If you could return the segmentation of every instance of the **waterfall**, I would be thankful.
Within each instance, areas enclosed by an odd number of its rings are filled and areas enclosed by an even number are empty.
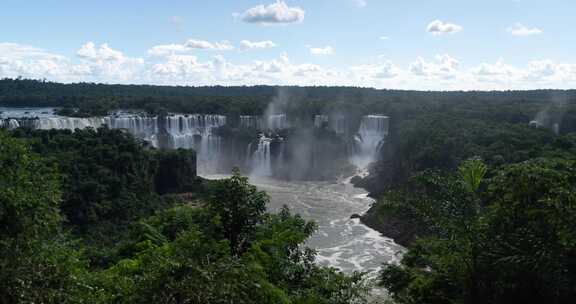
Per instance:
[[[356,143],[355,152],[351,158],[351,162],[359,168],[365,168],[376,159],[377,153],[384,142],[385,137],[388,135],[389,123],[389,117],[382,115],[368,115],[362,117],[361,123],[357,134],[355,138]]]
[[[330,125],[331,127],[336,133],[341,134],[347,133],[348,126],[348,122],[345,116],[341,115],[337,115],[337,116],[332,117]]]
[[[226,117],[221,115],[180,114],[169,115],[165,119],[165,125],[161,127],[161,132],[165,132],[168,135],[170,143],[168,147],[176,149],[180,148],[193,149],[197,152],[197,160],[200,165],[199,169],[213,169],[218,166],[218,161],[221,155],[222,149],[222,142],[220,136],[214,133],[214,130],[226,124]]]
[[[18,120],[14,119],[0,119],[0,128],[14,129],[20,127]]]
[[[160,147],[159,136],[165,139],[167,148],[191,148],[197,151],[198,164],[212,168],[218,165],[217,161],[221,153],[222,142],[220,137],[214,134],[214,130],[226,124],[226,117],[221,115],[181,114],[171,114],[165,117],[156,117],[126,113],[117,113],[109,116],[81,118],[57,116],[57,115],[32,112],[26,111],[16,119],[0,119],[0,127],[13,128],[20,126],[28,126],[34,129],[66,129],[70,130],[90,128],[96,129],[106,125],[112,129],[123,129],[137,137],[149,142],[155,147]]]
[[[112,129],[122,129],[127,131],[137,137],[149,142],[152,146],[157,147],[159,146],[157,135],[159,131],[158,117],[147,116],[131,114],[116,114],[105,118],[107,126]]]
[[[262,116],[244,115],[240,115],[240,126],[241,128],[261,130],[265,129],[272,130],[282,130],[288,128],[287,118],[286,114],[275,114],[266,116],[265,125]]]
[[[246,115],[241,115],[240,118],[240,127],[246,129],[251,129],[262,130],[263,126],[262,117],[258,116]]]
[[[257,148],[252,155],[251,160],[251,165],[252,169],[251,174],[258,176],[272,176],[272,166],[271,149],[271,145],[272,139],[267,137],[262,133],[259,138]]]
[[[314,126],[317,128],[321,128],[327,124],[330,129],[338,134],[342,134],[346,133],[347,125],[347,121],[345,117],[341,115],[332,116],[324,115],[315,115],[314,122]]]
[[[287,119],[286,114],[275,114],[267,116],[267,129],[272,130],[280,130],[287,129],[288,127]]]
[[[328,124],[329,119],[327,115],[315,115],[314,120],[314,124],[315,128],[322,128],[327,122]]]
[[[130,115],[128,116],[118,116],[106,117],[107,123],[106,123],[110,128],[115,129],[124,129],[139,137],[146,138],[154,135],[158,133],[158,117],[151,117],[136,115]]]
[[[33,128],[36,129],[46,130],[53,129],[66,129],[70,130],[90,128],[89,127],[96,129],[106,124],[106,118],[92,117],[87,118],[65,117],[43,117],[35,120],[33,124]]]

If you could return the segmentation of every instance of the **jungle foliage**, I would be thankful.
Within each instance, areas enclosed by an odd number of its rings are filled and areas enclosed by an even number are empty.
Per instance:
[[[364,303],[367,288],[361,274],[345,275],[333,269],[319,266],[314,263],[315,252],[304,247],[304,242],[315,230],[316,226],[285,208],[275,215],[264,212],[269,197],[248,183],[248,179],[237,172],[230,178],[211,182],[198,179],[190,166],[193,155],[191,151],[159,151],[144,146],[127,133],[116,130],[34,131],[20,129],[10,133],[0,129],[0,273],[0,303],[328,303]],[[175,196],[174,192],[186,192],[184,196]]]

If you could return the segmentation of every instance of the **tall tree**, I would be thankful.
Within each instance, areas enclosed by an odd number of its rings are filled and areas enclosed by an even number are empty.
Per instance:
[[[261,222],[269,199],[266,193],[262,191],[258,191],[256,187],[250,184],[247,177],[241,176],[239,170],[235,169],[232,178],[222,180],[216,183],[209,204],[209,209],[216,214],[220,216],[225,234],[230,243],[230,249],[234,255],[240,254],[248,245],[257,224]]]
[[[79,278],[82,266],[77,254],[67,246],[60,229],[61,217],[59,213],[60,195],[58,178],[54,168],[48,165],[37,155],[32,153],[24,141],[11,138],[0,129],[0,283],[0,303],[71,303],[78,302],[78,292],[82,285]]]

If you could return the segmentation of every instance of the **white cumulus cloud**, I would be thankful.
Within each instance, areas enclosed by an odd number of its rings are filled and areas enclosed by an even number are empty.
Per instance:
[[[77,56],[64,56],[34,46],[0,42],[0,77],[22,77],[64,82],[91,82],[139,84],[189,85],[338,85],[401,89],[436,90],[498,90],[521,89],[558,88],[564,89],[576,87],[576,63],[559,62],[546,58],[526,62],[522,65],[511,65],[500,59],[495,62],[467,65],[449,55],[438,55],[430,59],[419,57],[410,64],[402,65],[382,56],[374,57],[375,62],[335,67],[328,63],[316,64],[308,62],[293,62],[285,52],[273,59],[263,60],[254,59],[250,62],[228,61],[222,54],[208,58],[180,52],[193,50],[183,44],[160,45],[147,51],[160,56],[132,57],[106,44],[85,43],[77,50]]]
[[[154,46],[150,49],[148,50],[148,54],[154,56],[165,56],[173,54],[179,52],[184,52],[190,50],[189,48],[181,44],[169,44],[165,45],[160,45]]]
[[[305,15],[305,11],[299,7],[289,7],[285,2],[281,0],[268,5],[260,5],[250,8],[240,15],[241,20],[248,23],[267,24],[286,24],[303,22]]]
[[[409,71],[413,74],[417,76],[426,76],[431,77],[450,78],[455,77],[458,71],[459,65],[459,61],[452,57],[448,55],[444,54],[445,55],[436,55],[435,60],[429,62],[418,56],[417,60],[409,65]]]
[[[78,57],[88,60],[99,61],[122,61],[125,59],[123,53],[119,51],[115,50],[111,48],[105,43],[98,47],[92,42],[88,42],[81,46],[81,47],[77,52]]]
[[[80,71],[88,76],[98,79],[107,79],[127,81],[127,80],[134,79],[139,76],[141,71],[144,66],[144,60],[140,58],[127,57],[120,51],[113,49],[105,43],[98,46],[92,42],[87,42],[80,47],[76,54],[81,60],[81,64],[74,67],[75,71]]]
[[[7,77],[15,78],[16,77],[49,78],[62,79],[68,74],[69,66],[68,59],[63,56],[57,55],[36,47],[14,43],[0,43],[0,78]]]
[[[254,42],[247,40],[242,40],[240,43],[240,49],[244,50],[253,49],[261,49],[272,48],[276,46],[277,45],[273,42],[268,40],[266,41],[262,41]]]
[[[225,51],[234,50],[234,46],[227,41],[217,42],[211,42],[203,40],[189,39],[185,43],[181,44],[172,44],[160,45],[154,46],[148,50],[148,54],[152,56],[164,56],[173,55],[180,52],[193,51],[191,50],[197,49],[219,51]]]
[[[500,59],[494,64],[482,63],[477,67],[472,69],[471,72],[476,75],[481,76],[487,77],[500,76],[511,76],[517,73],[517,69],[510,65],[504,63],[504,59]]]
[[[368,77],[376,79],[388,79],[396,77],[402,72],[393,62],[389,60],[384,61],[379,63],[365,65],[355,66],[350,69],[363,77],[369,76]]]
[[[216,42],[212,43],[207,41],[202,40],[190,39],[183,45],[186,47],[192,49],[204,49],[209,50],[224,51],[233,50],[234,48],[228,41]]]
[[[431,22],[428,25],[426,31],[434,35],[453,34],[457,33],[463,30],[463,27],[454,23],[444,22],[440,20],[435,20]]]
[[[507,30],[511,35],[518,36],[528,36],[541,34],[544,32],[540,29],[535,27],[529,27],[524,25],[520,23],[517,23],[512,26],[508,27]]]
[[[327,46],[323,47],[310,47],[309,50],[312,55],[316,55],[323,56],[330,55],[334,54],[334,48],[330,46]]]

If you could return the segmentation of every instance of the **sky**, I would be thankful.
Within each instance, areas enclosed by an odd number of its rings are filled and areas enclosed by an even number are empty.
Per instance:
[[[2,0],[0,7],[0,78],[22,77],[62,82],[85,82],[203,86],[208,85],[339,85],[397,89],[436,90],[496,90],[553,88],[565,89],[576,88],[576,0],[249,0],[121,0],[80,1],[76,0]]]

